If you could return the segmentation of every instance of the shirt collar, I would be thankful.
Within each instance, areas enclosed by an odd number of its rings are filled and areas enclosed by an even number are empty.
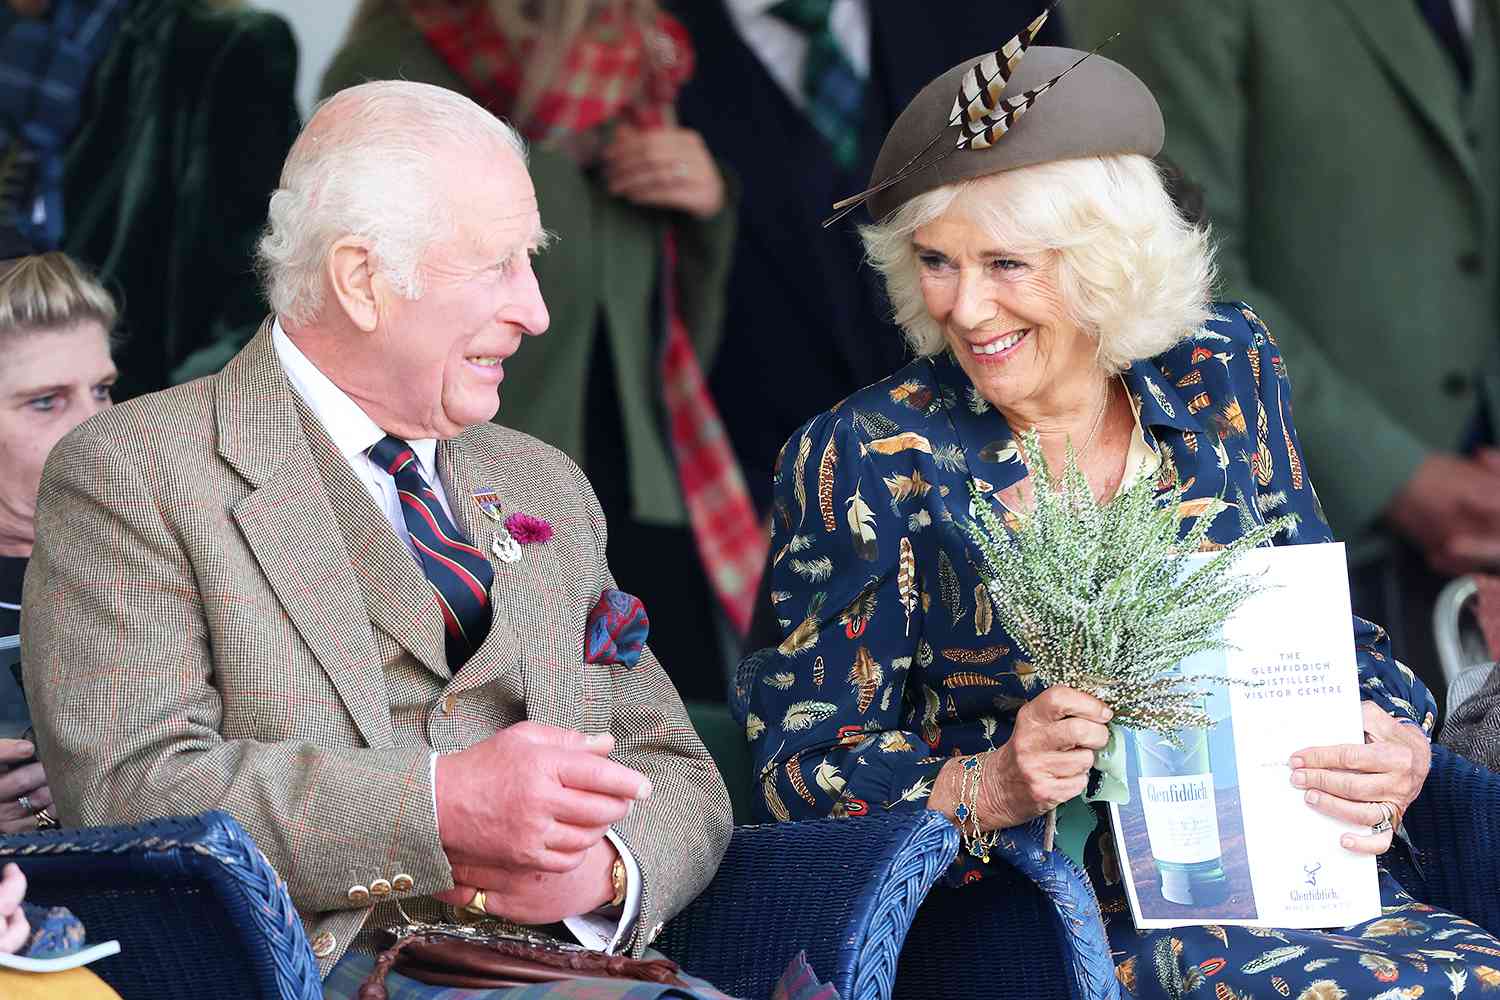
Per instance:
[[[1161,372],[1150,359],[1135,362],[1120,375],[1137,404],[1139,422],[1143,427],[1158,426],[1169,426],[1182,431],[1201,432],[1206,430],[1176,388]]]
[[[348,460],[361,456],[387,434],[354,401],[307,358],[284,331],[278,317],[273,321],[272,334],[273,347],[294,391],[313,412],[339,452]],[[408,440],[429,483],[434,482],[436,439]]]

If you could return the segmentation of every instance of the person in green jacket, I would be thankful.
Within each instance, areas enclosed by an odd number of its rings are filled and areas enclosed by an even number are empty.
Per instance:
[[[43,220],[32,240],[40,249],[61,249],[94,270],[121,303],[118,398],[123,399],[218,369],[257,329],[266,312],[253,268],[253,250],[281,164],[301,124],[294,97],[298,53],[288,24],[278,16],[221,0],[9,0],[0,4],[0,63],[8,72],[0,91],[0,219]]]
[[[1443,693],[1430,637],[1431,601],[1445,576],[1500,567],[1500,453],[1494,451],[1500,292],[1500,2],[1493,0],[1118,0],[1069,8],[1084,44],[1123,31],[1108,53],[1135,71],[1157,95],[1168,125],[1165,152],[1201,188],[1218,249],[1223,297],[1251,300],[1279,339],[1297,383],[1298,428],[1331,525],[1350,544],[1356,611],[1391,626],[1397,655]]]
[[[597,491],[610,527],[609,558],[622,588],[642,598],[652,621],[651,643],[684,698],[723,701],[722,601],[690,523],[679,459],[672,446],[662,362],[669,345],[667,311],[679,318],[699,367],[707,369],[718,346],[735,223],[728,182],[696,133],[671,123],[672,76],[691,67],[691,46],[683,32],[645,0],[571,0],[543,6],[505,0],[365,0],[321,82],[324,95],[370,79],[397,78],[440,85],[463,93],[515,124],[531,142],[530,169],[545,227],[558,239],[534,264],[551,316],[550,331],[507,360],[499,422],[541,438],[578,461]],[[664,44],[678,47],[666,79],[652,72],[652,55]],[[667,120],[642,128],[635,112],[665,105]],[[676,267],[667,269],[663,250],[670,234]],[[646,40],[642,54],[627,43],[638,34]]]

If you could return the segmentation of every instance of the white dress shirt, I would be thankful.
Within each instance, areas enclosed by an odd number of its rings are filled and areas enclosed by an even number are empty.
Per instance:
[[[1461,34],[1466,41],[1472,44],[1473,39],[1475,15],[1474,0],[1452,0],[1456,20]]]
[[[805,108],[807,100],[802,87],[802,76],[809,46],[808,36],[801,30],[766,11],[779,0],[726,0],[729,13],[742,38],[797,107]],[[834,0],[830,13],[830,27],[841,50],[858,76],[868,79],[870,67],[870,23],[867,0]]]
[[[412,544],[393,477],[369,458],[367,451],[386,436],[386,432],[299,350],[276,319],[272,328],[273,348],[295,393],[312,412],[395,531],[420,565],[420,558]],[[640,905],[640,871],[633,855],[613,831],[606,832],[624,862],[627,875],[627,894],[622,910],[604,909],[564,920],[565,926],[587,947],[614,953],[638,920]],[[435,466],[436,439],[406,440],[416,455],[424,481],[433,489],[451,523],[453,514]],[[435,767],[438,754],[434,752],[430,759],[430,783],[433,789],[433,814],[437,816]]]

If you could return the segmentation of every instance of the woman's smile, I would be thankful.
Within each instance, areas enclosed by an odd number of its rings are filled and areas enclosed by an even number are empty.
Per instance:
[[[1031,327],[995,336],[980,342],[968,340],[970,352],[981,364],[1000,364],[1009,359],[1032,332]]]

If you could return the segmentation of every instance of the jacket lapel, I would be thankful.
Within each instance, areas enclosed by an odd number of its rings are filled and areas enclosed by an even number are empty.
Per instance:
[[[399,541],[386,518],[326,434],[318,420],[299,400],[296,405],[335,517],[347,546],[370,619],[438,677],[446,681],[452,675],[447,662],[443,626],[431,585],[409,550]]]
[[[366,743],[373,748],[395,745],[382,673],[370,667],[379,661],[373,634],[362,624],[369,620],[349,553],[329,528],[336,520],[326,492],[311,487],[320,476],[295,408],[292,392],[272,348],[268,321],[247,348],[228,365],[215,384],[215,409],[219,453],[255,490],[233,506],[231,513],[287,615],[334,685]]]
[[[477,548],[487,553],[495,574],[491,589],[492,624],[488,635],[462,670],[457,671],[448,689],[458,694],[496,680],[521,663],[517,616],[525,616],[534,601],[530,596],[542,593],[540,576],[555,578],[564,571],[555,558],[548,560],[548,545],[522,545],[520,560],[506,564],[492,553],[491,544],[500,525],[483,513],[474,498],[476,493],[488,491],[498,494],[504,515],[523,509],[499,468],[464,435],[438,443],[437,467],[457,526]],[[533,623],[521,622],[522,628]]]
[[[1369,0],[1338,0],[1355,26],[1357,34],[1374,53],[1420,117],[1426,120],[1448,147],[1472,182],[1479,184],[1479,167],[1464,135],[1459,81],[1447,57],[1413,2],[1373,2]],[[1381,123],[1371,124],[1378,129]]]

